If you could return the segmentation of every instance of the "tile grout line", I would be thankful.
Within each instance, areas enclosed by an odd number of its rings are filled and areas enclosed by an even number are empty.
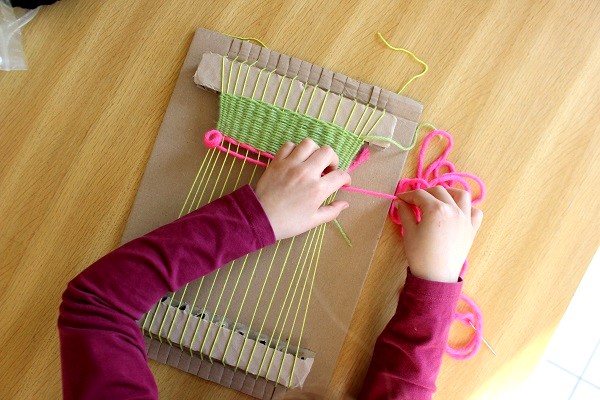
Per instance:
[[[585,379],[581,378],[581,381],[588,384],[594,388],[600,390],[600,387],[596,385],[595,384],[590,382]]]
[[[598,341],[587,362],[581,374],[581,376],[579,376],[577,381],[569,397],[569,400],[571,400],[579,384],[582,380],[587,383],[590,383],[588,382],[582,378],[591,362],[593,357],[595,354],[600,344],[600,341]],[[595,385],[591,385],[594,386],[595,388]]]
[[[580,377],[580,376],[561,366],[553,361],[549,360],[546,360],[546,363],[547,362],[563,371],[572,376],[579,379]]]

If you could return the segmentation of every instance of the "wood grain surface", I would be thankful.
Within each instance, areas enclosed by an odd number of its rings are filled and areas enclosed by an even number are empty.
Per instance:
[[[101,2],[67,0],[43,9],[23,32],[30,70],[25,72],[0,72],[0,334],[0,399],[60,398],[60,360],[56,323],[61,293],[74,275],[117,245],[180,68],[195,29],[200,26],[230,34],[258,37],[272,48],[383,87],[398,88],[420,68],[407,57],[384,48],[374,34],[380,30],[393,44],[411,49],[430,64],[430,72],[412,84],[404,93],[424,103],[423,119],[453,133],[457,147],[450,157],[459,168],[478,174],[488,185],[484,223],[472,252],[464,291],[478,302],[485,314],[485,336],[499,355],[495,357],[485,348],[470,361],[456,362],[446,357],[438,383],[437,399],[507,399],[527,379],[559,321],[600,240],[600,3],[593,1],[419,1],[393,2],[380,0],[330,1],[109,1]],[[387,223],[326,398],[357,394],[367,368],[374,340],[394,311],[397,292],[404,281],[405,259],[396,226]],[[152,362],[162,399],[241,398],[245,396]],[[416,152],[409,157],[404,176],[414,174]],[[453,330],[453,342],[459,342],[469,331]]]

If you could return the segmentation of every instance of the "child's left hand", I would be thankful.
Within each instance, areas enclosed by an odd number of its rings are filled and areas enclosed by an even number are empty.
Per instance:
[[[285,239],[302,233],[312,228],[335,219],[349,204],[344,201],[335,201],[328,205],[321,205],[328,197],[343,186],[350,184],[351,178],[347,172],[337,169],[339,160],[337,155],[329,146],[319,147],[313,140],[306,138],[296,146],[290,142],[284,144],[280,149],[257,183],[255,192],[272,226],[276,239]],[[331,169],[331,171],[323,175],[325,169]]]

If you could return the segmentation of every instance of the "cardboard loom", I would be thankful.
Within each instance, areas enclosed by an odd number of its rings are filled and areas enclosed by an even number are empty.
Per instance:
[[[129,217],[122,239],[124,243],[176,219],[207,150],[203,143],[204,133],[216,127],[218,115],[218,95],[211,91],[198,89],[192,78],[199,75],[197,69],[205,53],[224,55],[235,61],[257,60],[256,67],[274,70],[278,75],[296,79],[332,93],[384,110],[395,117],[392,126],[393,139],[408,147],[416,128],[423,106],[414,100],[377,87],[363,83],[303,61],[215,32],[200,28],[196,32],[179,76]],[[255,375],[263,376],[246,357],[245,363],[250,373],[218,362],[211,363],[180,349],[178,344],[146,338],[149,357],[158,361],[257,397],[268,399],[276,397],[285,390],[285,386],[324,387],[329,383],[385,220],[389,205],[388,200],[340,191],[336,198],[347,200],[352,206],[338,218],[354,245],[350,248],[334,226],[327,227],[299,352],[304,356],[305,364],[297,366],[296,377],[256,379]],[[251,255],[244,269],[238,261],[231,274],[240,274],[240,289],[235,294],[225,285],[224,298],[232,297],[234,306],[241,304],[243,291],[248,288],[248,297],[238,320],[243,324],[250,323],[261,285],[266,281],[265,293],[273,293],[273,279],[266,277],[267,264],[273,257],[275,268],[280,268],[289,245],[289,240],[281,242],[279,253],[274,257],[274,246],[264,249],[253,277],[251,271],[257,258],[256,254]],[[407,155],[393,146],[386,149],[371,145],[371,157],[352,174],[352,185],[380,192],[393,193]],[[207,289],[215,280],[215,288],[223,287],[227,267],[206,277],[194,309],[205,307],[221,316],[223,305],[215,310],[218,295],[207,300]],[[178,313],[187,317],[191,307],[180,311],[177,303],[169,311],[168,300],[155,306],[151,312],[159,311],[177,329],[181,329]],[[283,293],[274,292],[275,311],[261,317],[263,337],[274,335],[275,317],[283,300]],[[215,184],[216,178],[212,177],[208,187],[218,187],[211,199],[235,189],[231,180],[223,187]],[[306,238],[306,233],[296,238],[290,254],[292,260],[298,259],[301,245]],[[239,161],[220,153],[219,163],[225,163],[225,169],[239,167]],[[191,305],[199,283],[193,281],[187,290],[184,303]],[[281,338],[289,341],[291,348],[298,344],[299,333],[297,328],[288,339],[288,332]],[[249,181],[252,168],[245,167],[238,187]],[[291,286],[291,266],[282,279],[281,287]],[[262,171],[259,167],[252,183],[256,181]],[[229,330],[245,329],[225,324]],[[157,333],[156,325],[144,327]],[[249,330],[256,331],[260,323],[256,323]],[[198,326],[207,323],[196,317]],[[181,291],[173,295],[179,300]],[[229,315],[223,321],[233,319]]]

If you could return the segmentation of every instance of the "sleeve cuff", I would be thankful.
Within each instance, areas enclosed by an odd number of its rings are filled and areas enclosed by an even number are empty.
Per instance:
[[[414,276],[408,267],[406,281],[403,291],[409,293],[415,294],[419,296],[424,296],[434,298],[458,298],[462,290],[463,281],[461,277],[457,283],[438,282],[427,280]]]
[[[262,247],[265,247],[275,243],[275,235],[269,220],[263,208],[254,191],[250,185],[245,185],[230,194],[234,200],[241,215],[245,218],[247,223],[252,229],[256,238],[260,241]]]

